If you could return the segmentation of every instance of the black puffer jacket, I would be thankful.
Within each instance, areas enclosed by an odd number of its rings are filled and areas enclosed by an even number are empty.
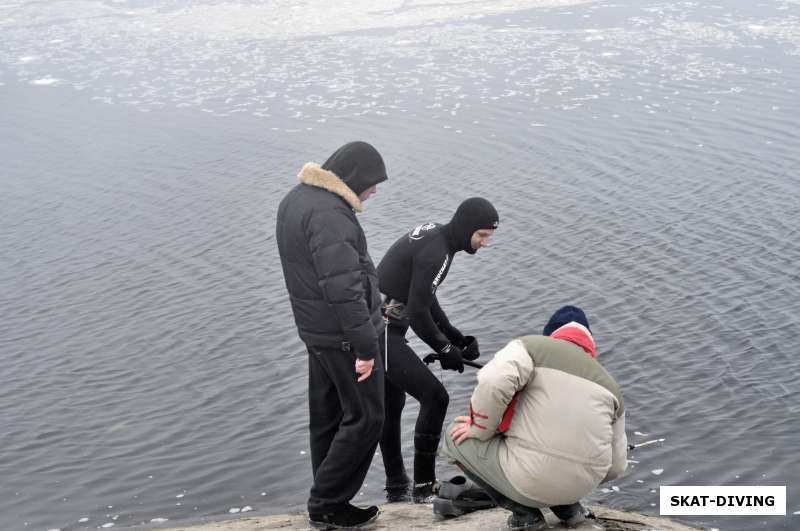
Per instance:
[[[361,203],[354,191],[334,173],[323,169],[317,164],[307,163],[299,175],[301,183],[291,190],[280,204],[277,216],[276,237],[286,283],[299,335],[307,345],[338,348],[346,341],[359,358],[367,360],[375,357],[379,351],[378,339],[384,327],[380,309],[381,303],[376,270],[367,250],[366,237],[355,215],[362,210]],[[375,164],[361,166],[370,170],[359,177],[362,182],[354,187],[362,188],[364,179],[371,183],[363,189],[386,179],[383,163],[376,151],[380,164],[377,172]]]

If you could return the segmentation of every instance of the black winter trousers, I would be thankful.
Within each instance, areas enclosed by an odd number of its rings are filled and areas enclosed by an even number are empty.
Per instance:
[[[310,447],[314,480],[308,503],[308,512],[323,512],[352,499],[361,487],[365,478],[381,436],[384,416],[384,373],[382,356],[376,357],[372,375],[358,384],[355,369],[356,354],[338,349],[321,349],[309,346],[309,407]]]
[[[450,397],[443,385],[406,342],[405,335],[408,327],[391,323],[387,326],[388,342],[388,369],[386,373],[385,419],[383,433],[380,444],[388,485],[396,485],[406,477],[402,454],[401,437],[401,418],[407,392],[421,404],[415,427],[414,442],[414,483],[427,483],[435,480],[435,457]]]

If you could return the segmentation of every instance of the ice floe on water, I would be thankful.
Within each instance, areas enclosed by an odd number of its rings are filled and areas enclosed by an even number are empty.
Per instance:
[[[733,23],[732,26],[742,32],[744,36],[759,41],[773,41],[792,47],[786,53],[790,55],[800,55],[800,27],[797,16],[783,16],[781,17],[772,17],[761,20],[756,23],[748,22]]]
[[[95,100],[149,110],[170,106],[195,109],[220,116],[244,114],[268,120],[279,116],[314,125],[365,114],[387,116],[423,106],[456,116],[472,106],[512,100],[524,107],[545,106],[567,112],[582,108],[593,99],[606,99],[617,82],[655,75],[672,84],[752,74],[780,75],[759,67],[746,68],[734,60],[723,61],[703,51],[705,47],[744,48],[767,38],[783,43],[785,54],[795,54],[800,42],[798,15],[737,16],[735,12],[715,11],[711,17],[700,3],[660,3],[630,9],[630,14],[606,24],[549,22],[526,11],[536,7],[581,4],[557,13],[565,18],[621,8],[595,2],[514,0],[468,2],[423,0],[410,7],[398,1],[331,3],[320,0],[262,4],[230,2],[193,3],[176,1],[163,8],[142,7],[140,2],[103,3],[84,0],[42,9],[33,4],[20,4],[4,11],[18,21],[4,28],[5,47],[0,50],[0,63],[8,63],[21,80],[38,85],[59,84],[89,91]],[[488,16],[516,12],[504,21]],[[642,112],[655,114],[653,106]],[[581,87],[591,85],[591,93]]]
[[[537,8],[579,4],[593,0],[509,0],[464,2],[460,0],[417,0],[411,8],[401,1],[352,0],[344,3],[321,0],[295,0],[288,6],[283,2],[272,2],[254,5],[234,3],[192,5],[167,13],[158,13],[160,23],[174,31],[235,38],[293,38],[336,34],[348,32],[389,28],[393,29],[426,25],[454,20],[475,20],[485,16]]]
[[[46,86],[58,84],[59,80],[55,78],[51,77],[46,77],[42,78],[36,79],[30,82],[31,84],[41,86]]]

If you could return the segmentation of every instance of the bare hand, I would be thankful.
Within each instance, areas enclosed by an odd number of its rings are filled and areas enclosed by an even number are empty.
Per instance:
[[[357,382],[361,382],[365,380],[370,377],[372,371],[374,366],[374,359],[368,360],[362,360],[357,358],[355,364],[355,372],[360,375]]]
[[[454,419],[455,424],[449,434],[455,443],[459,444],[468,438],[474,438],[471,427],[472,423],[472,418],[468,416],[459,416]]]

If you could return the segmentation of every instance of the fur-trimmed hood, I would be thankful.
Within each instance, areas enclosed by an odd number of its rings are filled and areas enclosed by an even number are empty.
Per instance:
[[[355,211],[359,213],[363,211],[363,206],[361,201],[355,193],[349,188],[345,182],[332,172],[322,169],[320,165],[316,163],[310,162],[304,165],[298,176],[300,182],[327,190],[343,198]]]

